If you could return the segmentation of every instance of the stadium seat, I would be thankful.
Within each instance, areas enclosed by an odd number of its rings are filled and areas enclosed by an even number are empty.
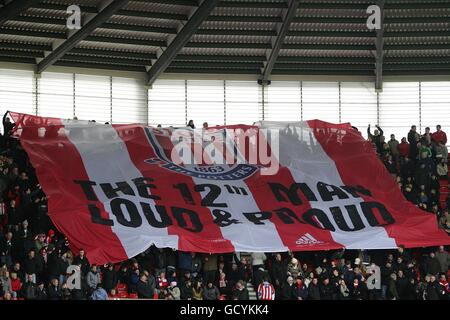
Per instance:
[[[138,297],[137,293],[130,293],[128,297],[131,299],[138,299]]]
[[[128,289],[126,284],[120,283],[118,283],[116,288],[118,293],[123,292],[127,292]]]

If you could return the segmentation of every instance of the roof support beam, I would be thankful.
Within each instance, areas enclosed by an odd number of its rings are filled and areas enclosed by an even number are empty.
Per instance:
[[[376,2],[380,9],[380,29],[376,29],[376,66],[375,71],[376,77],[375,90],[380,93],[383,89],[383,71],[384,49],[384,40],[383,36],[384,30],[384,0],[380,0]]]
[[[0,9],[0,26],[4,24],[7,21],[17,16],[21,13],[25,11],[29,8],[35,5],[41,1],[39,0],[15,0],[10,2]]]
[[[90,35],[93,31],[99,27],[105,22],[120,9],[126,5],[130,0],[113,0],[108,3],[101,11],[90,20],[86,22],[84,26],[77,30],[48,55],[44,59],[38,63],[37,72],[40,73],[46,70],[50,66],[55,63],[58,59],[65,55],[68,51],[75,47],[79,42],[83,40]]]
[[[220,1],[221,0],[204,0],[201,4],[195,11],[191,17],[160,56],[153,65],[148,72],[148,85],[152,85],[159,75],[164,72],[182,48],[186,45],[202,23],[210,14]]]
[[[275,40],[269,56],[264,68],[262,71],[262,76],[258,83],[263,84],[268,83],[271,73],[277,59],[290,25],[292,21],[296,14],[298,6],[299,6],[300,0],[288,0],[288,9],[285,11],[282,24],[279,28],[278,34]]]

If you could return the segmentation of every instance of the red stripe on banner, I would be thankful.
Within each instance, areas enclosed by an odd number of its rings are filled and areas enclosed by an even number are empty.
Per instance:
[[[281,239],[286,247],[293,251],[304,251],[323,250],[340,249],[344,247],[333,240],[330,231],[317,228],[304,222],[302,215],[312,208],[310,203],[307,198],[302,192],[297,190],[302,204],[293,205],[285,196],[286,201],[280,202],[276,197],[270,186],[272,184],[280,184],[289,189],[296,182],[292,176],[288,168],[280,165],[278,173],[274,175],[262,175],[260,170],[244,181],[249,188],[260,210],[271,212],[270,220],[275,226]],[[269,143],[265,139],[264,135],[259,135],[259,143],[267,143],[268,153],[272,154]],[[317,241],[298,241],[306,234],[312,235]],[[277,161],[276,157],[272,156],[272,161]],[[292,218],[289,214],[293,213],[296,218]],[[245,159],[249,159],[248,154]],[[286,223],[287,220],[292,223]]]
[[[394,239],[398,245],[403,245],[407,247],[417,247],[450,244],[450,238],[444,231],[439,229],[435,215],[425,212],[406,200],[398,186],[376,154],[371,144],[363,139],[348,123],[340,124],[331,124],[317,120],[310,120],[308,124],[323,149],[334,162],[342,180],[347,185],[360,185],[370,190],[373,196],[360,195],[366,201],[374,201],[383,203],[395,220],[395,223],[382,226],[390,237]],[[383,218],[376,212],[377,221],[384,222]]]
[[[92,218],[86,203],[96,206],[102,219],[108,219],[108,214],[105,210],[102,203],[98,201],[87,201],[81,187],[67,178],[67,173],[76,180],[85,181],[89,180],[81,158],[76,148],[64,133],[64,126],[59,119],[51,119],[47,122],[42,118],[26,115],[20,120],[28,124],[21,131],[20,139],[22,145],[29,156],[30,160],[36,171],[40,183],[48,198],[48,205],[49,215],[57,229],[67,236],[72,248],[78,250],[82,248],[86,251],[87,257],[91,263],[102,264],[109,262],[120,262],[128,258],[120,241],[109,225],[103,225],[92,222]],[[38,137],[39,128],[45,128],[45,137]],[[41,140],[45,138],[45,144]],[[36,125],[32,126],[34,121]]]
[[[210,253],[217,252],[233,252],[234,248],[229,240],[224,239],[220,229],[213,221],[212,214],[208,208],[200,206],[201,200],[200,194],[194,191],[195,184],[191,177],[161,167],[161,164],[149,164],[144,161],[148,159],[157,157],[155,151],[148,141],[148,139],[143,127],[135,127],[135,133],[131,136],[124,136],[119,133],[124,129],[120,126],[114,126],[126,145],[130,157],[137,169],[141,172],[144,177],[149,177],[154,179],[157,186],[154,193],[161,197],[161,200],[155,200],[156,205],[165,206],[174,224],[168,227],[168,235],[175,235],[179,236],[179,245],[178,250],[183,251],[190,251]],[[187,228],[192,228],[192,224],[186,218],[187,224],[186,228],[180,227],[177,223],[172,211],[170,207],[177,207],[195,211],[198,215],[203,225],[203,229],[197,233],[187,230]],[[193,204],[187,203],[180,190],[175,187],[176,184],[180,188],[187,187],[192,197]],[[164,146],[168,148],[168,142],[170,138],[164,137]],[[168,154],[169,148],[165,152]]]

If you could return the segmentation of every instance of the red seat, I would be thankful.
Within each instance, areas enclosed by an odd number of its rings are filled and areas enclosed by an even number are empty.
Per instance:
[[[138,297],[139,296],[135,293],[130,293],[129,296],[130,299],[137,299]]]
[[[118,283],[116,289],[117,287],[117,292],[125,292],[123,291],[127,292],[127,288],[128,289],[126,284],[120,283]]]
[[[128,298],[129,296],[127,292],[126,291],[124,292],[119,292],[118,295],[119,298]]]

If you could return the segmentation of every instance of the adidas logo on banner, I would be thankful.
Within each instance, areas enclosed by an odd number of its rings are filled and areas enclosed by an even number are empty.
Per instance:
[[[319,244],[323,243],[323,242],[316,239],[311,235],[308,233],[305,234],[299,238],[296,242],[297,245],[308,245]]]

